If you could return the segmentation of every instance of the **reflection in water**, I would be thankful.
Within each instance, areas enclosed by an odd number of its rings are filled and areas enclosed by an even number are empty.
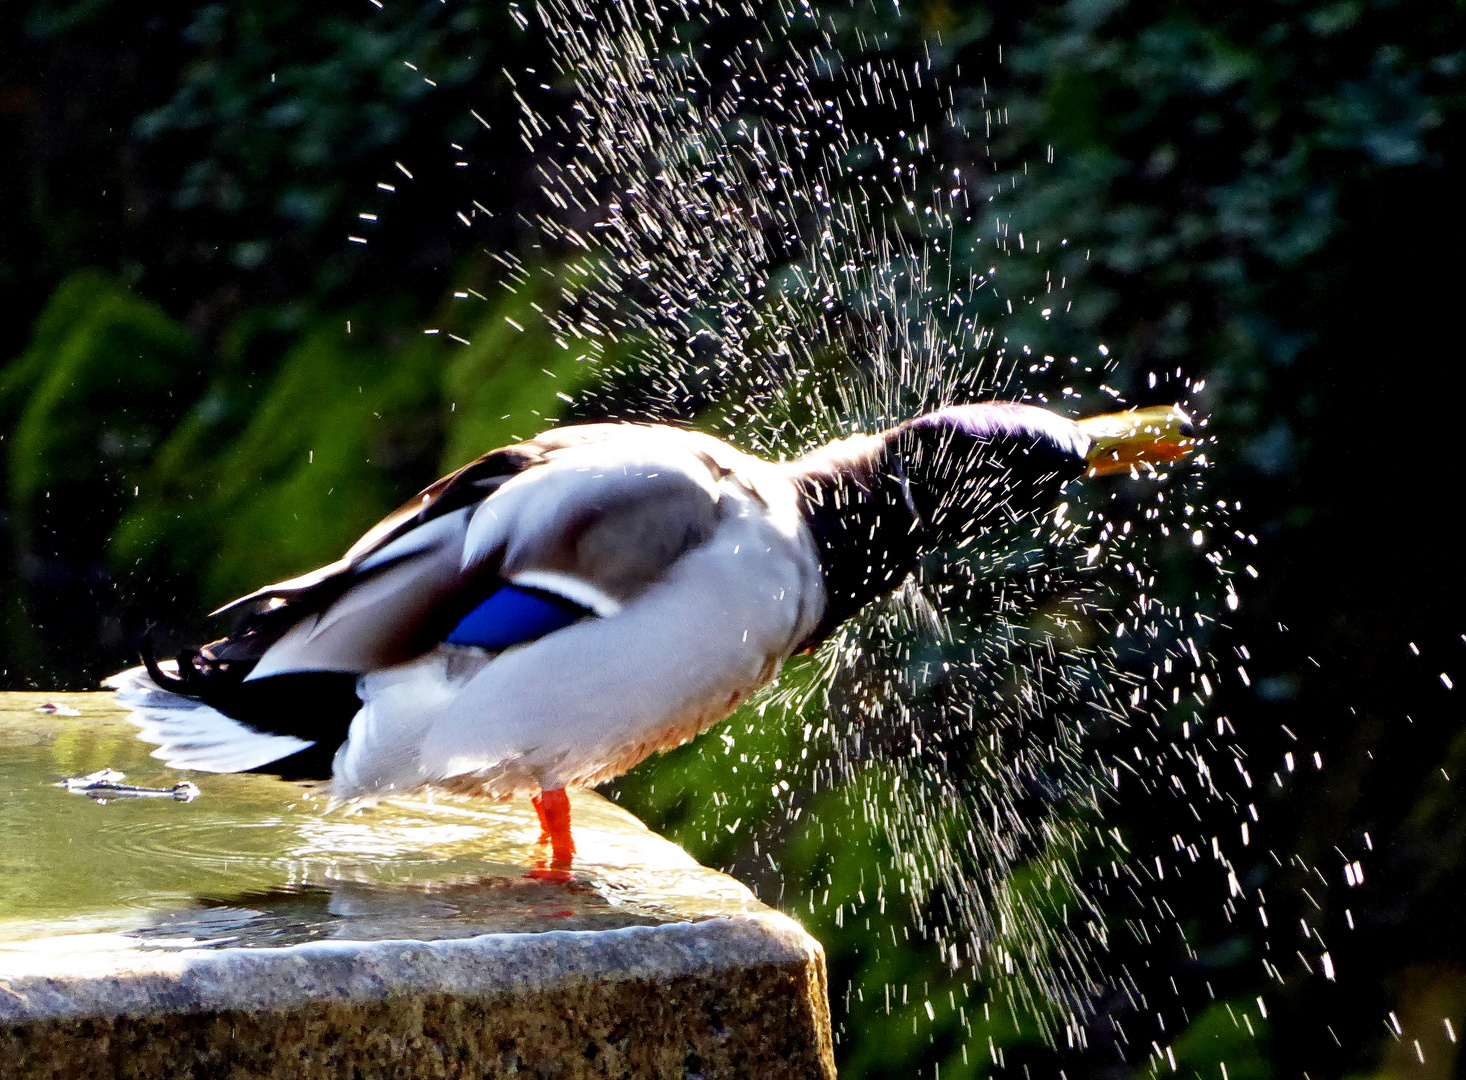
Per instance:
[[[228,901],[203,899],[199,909],[158,913],[151,924],[131,930],[128,935],[147,946],[279,946],[324,939],[375,940],[401,939],[434,940],[468,937],[486,933],[533,933],[548,930],[595,930],[662,923],[668,920],[636,905],[619,905],[588,881],[566,874],[561,881],[525,874],[518,877],[486,876],[434,886],[411,886],[342,882],[333,886],[299,885],[240,895]]]
[[[108,947],[263,946],[322,939],[451,938],[493,932],[514,933],[643,925],[759,906],[743,887],[705,869],[615,806],[591,794],[576,796],[575,811],[582,856],[569,871],[550,867],[529,807],[445,795],[405,797],[358,810],[329,810],[325,790],[254,775],[190,775],[200,789],[197,799],[139,798],[95,802],[67,792],[65,779],[108,769],[126,773],[132,786],[169,791],[186,777],[154,762],[107,694],[67,695],[66,704],[81,715],[36,712],[40,695],[7,694],[0,698],[0,889],[0,949],[35,948],[65,935],[73,948],[107,939]]]

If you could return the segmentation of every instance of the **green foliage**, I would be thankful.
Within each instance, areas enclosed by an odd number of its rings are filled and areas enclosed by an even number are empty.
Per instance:
[[[435,475],[419,472],[440,445],[444,467],[456,467],[488,450],[549,427],[565,404],[560,394],[577,389],[590,372],[582,353],[558,348],[556,371],[545,368],[553,345],[530,295],[505,294],[496,306],[478,302],[479,314],[459,319],[469,337],[441,332],[384,342],[367,319],[339,320],[317,327],[289,351],[238,433],[219,431],[217,398],[230,392],[218,384],[160,449],[146,483],[149,497],[137,501],[116,527],[109,554],[115,568],[143,575],[188,569],[204,605],[214,606],[270,580],[291,576],[337,557],[366,527],[402,502],[405,487],[424,484]]]
[[[539,310],[552,302],[558,278],[488,301],[468,292],[445,308],[438,333],[402,334],[407,309],[364,310],[323,319],[304,329],[272,373],[251,374],[241,359],[252,346],[245,327],[207,375],[186,375],[199,367],[196,342],[180,325],[103,273],[87,270],[65,281],[37,323],[30,347],[0,373],[0,410],[10,430],[4,442],[10,526],[19,549],[109,565],[123,592],[161,607],[201,613],[268,580],[288,577],[336,557],[367,527],[445,469],[550,426],[593,371],[583,349],[558,347]],[[9,633],[10,660],[43,663],[47,644],[23,618]],[[209,632],[196,618],[183,624],[191,634]]]
[[[353,346],[341,322],[337,327],[316,329],[290,350],[243,430],[222,446],[214,442],[197,412],[161,450],[158,467],[147,479],[148,499],[139,499],[120,523],[113,537],[111,556],[115,566],[142,565],[142,560],[194,568],[203,601],[211,607],[253,588],[259,580],[286,577],[339,555],[369,522],[388,512],[401,498],[386,470],[398,439],[435,406],[436,355],[415,340],[395,353]]]
[[[1269,1024],[1256,1001],[1235,1000],[1214,1003],[1196,1018],[1170,1048],[1176,1064],[1176,1069],[1156,1062],[1150,1074],[1159,1077],[1179,1071],[1182,1075],[1221,1076],[1224,1064],[1228,1080],[1268,1080],[1276,1074],[1269,1062],[1266,1052]]]
[[[25,539],[48,524],[61,529],[63,519],[47,523],[45,501],[57,508],[94,499],[115,504],[126,485],[141,474],[168,422],[180,412],[191,393],[187,371],[196,363],[194,341],[155,306],[135,297],[106,275],[84,270],[63,283],[38,320],[31,347],[0,373],[0,412],[11,424],[7,458],[10,501]]]
[[[17,0],[0,8],[0,114],[10,167],[1,173],[0,284],[23,314],[0,325],[0,354],[20,351],[32,318],[63,278],[81,266],[102,265],[185,321],[207,348],[223,341],[240,322],[265,316],[298,332],[314,317],[376,295],[389,305],[411,297],[432,306],[468,234],[455,209],[471,217],[473,233],[495,251],[519,246],[520,221],[509,204],[523,196],[529,154],[502,119],[513,107],[512,86],[496,74],[505,60],[534,64],[536,49],[504,5],[476,0],[325,9],[293,0],[202,2],[143,11],[117,0]],[[469,111],[496,121],[492,132]]]
[[[438,471],[454,470],[492,448],[528,438],[551,423],[582,388],[592,381],[603,358],[590,361],[585,343],[558,340],[535,308],[554,304],[561,278],[543,267],[535,279],[514,295],[501,292],[498,304],[488,301],[490,314],[481,316],[469,336],[472,344],[449,353],[442,368],[443,395],[453,411]],[[614,358],[618,353],[613,345],[606,357]]]
[[[3,519],[10,534],[13,562],[32,582],[69,584],[99,576],[98,544],[147,471],[154,450],[192,396],[198,348],[191,336],[153,305],[127,292],[111,275],[84,269],[63,282],[38,318],[29,347],[0,371],[0,452],[6,484]],[[34,608],[26,611],[13,579],[0,584],[0,614],[6,666],[37,666],[48,646],[38,630]],[[51,647],[69,648],[75,627]],[[95,640],[95,633],[80,631],[83,638]]]
[[[390,162],[445,123],[435,103],[454,91],[461,93],[481,72],[484,52],[473,43],[504,15],[490,16],[487,6],[393,5],[373,15],[314,9],[279,0],[245,3],[208,3],[195,8],[180,34],[192,51],[168,100],[136,117],[133,134],[142,144],[183,143],[192,151],[170,194],[176,212],[208,215],[229,233],[223,254],[238,272],[278,264],[295,250],[325,243],[324,230],[339,229],[368,195],[358,180],[361,168],[387,167],[404,187],[408,180]],[[331,288],[348,271],[335,259],[317,263],[315,288]],[[461,108],[450,134],[467,140],[472,121]]]

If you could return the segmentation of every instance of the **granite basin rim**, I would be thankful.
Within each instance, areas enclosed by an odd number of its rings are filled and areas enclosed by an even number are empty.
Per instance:
[[[161,950],[122,949],[60,955],[26,952],[0,957],[0,1023],[25,1023],[37,1020],[246,1009],[280,1011],[322,1001],[376,1001],[403,994],[444,993],[479,997],[552,991],[576,983],[644,980],[654,982],[752,966],[823,965],[823,948],[791,919],[774,911],[620,929],[548,931],[530,934],[498,933],[449,940],[316,941],[278,947]]]

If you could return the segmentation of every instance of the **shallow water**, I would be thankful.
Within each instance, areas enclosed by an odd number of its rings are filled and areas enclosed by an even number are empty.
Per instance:
[[[569,873],[546,871],[537,820],[528,802],[503,803],[437,794],[398,798],[358,811],[328,808],[323,786],[289,783],[265,776],[182,773],[153,760],[109,694],[0,694],[0,949],[277,945],[324,938],[428,940],[485,933],[608,928],[675,921],[759,907],[742,885],[701,867],[674,845],[649,832],[635,818],[590,792],[572,796],[576,840],[582,855]],[[164,789],[188,779],[200,788],[196,799],[118,798],[101,802],[57,784],[106,768],[124,772],[127,784]]]

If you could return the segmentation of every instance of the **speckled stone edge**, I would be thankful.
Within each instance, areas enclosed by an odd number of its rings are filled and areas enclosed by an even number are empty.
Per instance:
[[[7,1078],[114,1077],[409,1077],[704,1077],[834,1078],[823,949],[796,922],[766,911],[702,921],[604,931],[493,935],[448,941],[317,942],[277,949],[185,950],[168,954],[133,950],[55,956],[15,954],[0,960],[0,1075]]]

